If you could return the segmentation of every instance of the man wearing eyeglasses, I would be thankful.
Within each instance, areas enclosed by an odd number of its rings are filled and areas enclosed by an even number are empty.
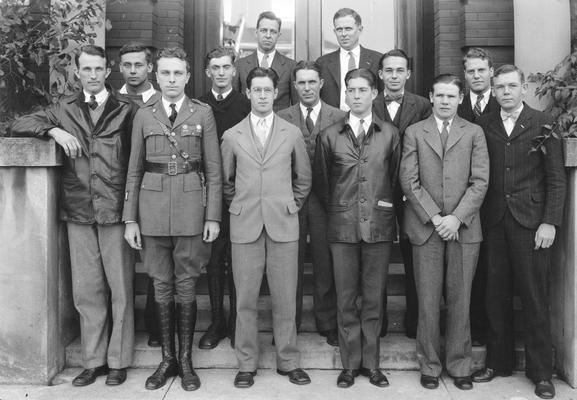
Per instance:
[[[236,388],[247,388],[253,385],[259,362],[258,329],[258,299],[262,278],[266,271],[272,301],[273,331],[276,348],[277,373],[288,377],[291,383],[301,385],[310,383],[310,378],[300,367],[300,355],[297,345],[297,335],[295,319],[295,300],[297,287],[299,223],[298,213],[311,189],[311,174],[310,163],[302,133],[297,127],[276,116],[273,110],[273,102],[278,93],[278,76],[273,69],[257,67],[248,74],[246,93],[251,102],[251,113],[238,124],[224,133],[221,148],[223,160],[223,192],[230,216],[230,238],[232,245],[232,271],[237,293],[237,315],[235,341],[235,349],[239,364],[239,370],[234,381]]]
[[[247,77],[250,71],[256,67],[268,68],[272,68],[278,76],[278,84],[277,86],[278,94],[275,99],[273,108],[275,112],[286,108],[293,104],[298,104],[298,97],[293,85],[292,72],[296,64],[296,62],[280,53],[276,48],[277,41],[281,35],[281,20],[272,11],[265,11],[260,14],[257,20],[255,35],[257,42],[257,49],[251,54],[238,60],[236,68],[238,73],[237,78],[234,82],[235,86],[241,93],[245,93],[247,88]]]

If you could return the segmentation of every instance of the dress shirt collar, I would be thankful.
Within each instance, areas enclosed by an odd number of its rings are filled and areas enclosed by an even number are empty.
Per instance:
[[[251,112],[250,115],[250,119],[253,126],[254,127],[256,127],[258,122],[262,119],[265,119],[269,131],[272,126],[274,118],[274,112],[271,111],[268,115],[264,117],[260,117]]]
[[[227,97],[232,91],[232,86],[230,89],[222,93],[220,93],[222,96],[222,100],[219,101],[221,101],[227,98]],[[219,94],[219,93],[215,91],[215,90],[211,88],[212,94],[213,94],[215,99],[217,99],[217,97]]]
[[[347,122],[353,131],[356,137],[358,135],[360,123],[361,118],[360,118],[356,116],[351,113],[349,113]],[[371,126],[372,122],[372,113],[369,113],[366,117],[362,118],[363,120],[363,127],[365,131],[366,134],[368,134],[369,128]]]
[[[488,103],[490,96],[491,90],[490,86],[486,91],[481,94],[478,95],[473,92],[471,90],[469,93],[470,100],[472,108],[475,106],[477,99],[478,96],[481,96],[482,98],[481,102],[482,110],[484,110],[484,108]]]
[[[181,99],[176,102],[172,102],[167,100],[163,97],[162,98],[163,107],[164,107],[167,116],[170,116],[172,111],[171,112],[170,104],[176,104],[176,108],[177,114],[179,111],[184,101],[185,97],[184,95]]]
[[[348,64],[349,55],[349,51],[353,53],[355,60],[356,65],[360,65],[359,61],[360,59],[360,45],[357,45],[356,47],[351,50],[346,50],[341,47],[340,50],[340,55],[341,59],[345,59]]]
[[[139,94],[143,97],[142,98],[143,102],[146,103],[156,92],[152,84],[149,83],[150,87],[146,90]],[[125,83],[119,91],[119,93],[124,94],[128,94],[127,87]]]
[[[103,90],[97,94],[95,95],[95,99],[99,106],[103,104],[107,99],[109,95],[108,91],[104,87]],[[91,94],[84,90],[83,91],[85,97],[85,101],[87,104],[90,100],[90,98]]]
[[[276,49],[275,49],[269,53],[267,53],[268,57],[268,67],[271,68],[272,66],[273,61],[276,54]],[[258,48],[257,51],[258,65],[261,66],[263,57],[264,57],[265,53],[261,52]]]
[[[441,131],[442,133],[443,128],[443,124],[444,120],[441,119],[436,116],[433,117],[435,118],[439,134]],[[453,118],[448,120],[447,130],[449,134],[450,133],[453,121],[454,121],[454,116]]]
[[[311,117],[311,118],[315,124],[320,113],[321,107],[321,103],[319,100],[316,105],[312,106]],[[308,106],[306,106],[301,103],[299,103],[300,109],[303,116],[303,120],[306,119],[308,112],[307,110]]]
[[[522,111],[524,107],[524,103],[523,105],[522,101],[518,108],[511,112],[505,112],[501,107],[500,114],[502,119],[505,120],[507,116],[511,115],[515,115],[515,122],[517,118],[518,118]]]

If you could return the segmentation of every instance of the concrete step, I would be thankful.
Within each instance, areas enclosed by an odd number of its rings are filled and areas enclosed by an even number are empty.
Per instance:
[[[298,337],[298,342],[301,353],[301,367],[309,369],[342,369],[338,347],[333,347],[327,344],[325,338],[315,333],[301,333]],[[392,370],[418,370],[418,363],[415,351],[415,341],[400,334],[390,334],[381,339],[380,354],[380,364],[381,368]],[[237,368],[237,359],[228,339],[223,340],[214,350],[198,350],[198,342],[200,335],[195,335],[195,340],[193,346],[193,361],[195,368]],[[161,349],[147,346],[145,333],[137,333],[135,347],[133,368],[155,368],[161,360]],[[259,343],[261,352],[259,368],[276,368],[276,356],[272,340],[272,333],[262,331],[259,335]],[[81,367],[81,354],[79,338],[77,339],[66,349],[67,367]],[[482,347],[474,347],[473,352],[473,369],[481,368],[484,364],[486,349]],[[516,351],[517,359],[516,370],[523,370],[525,366],[525,359],[522,345],[517,345]]]

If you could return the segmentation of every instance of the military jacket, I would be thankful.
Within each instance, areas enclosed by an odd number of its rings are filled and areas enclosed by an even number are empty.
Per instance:
[[[161,100],[144,107],[138,111],[133,122],[132,145],[127,178],[123,221],[138,221],[142,235],[157,236],[190,236],[202,234],[205,220],[221,221],[222,183],[221,158],[215,121],[209,106],[196,100],[185,98],[173,126],[170,122]],[[172,175],[156,172],[146,172],[146,162],[166,165],[170,162],[184,163],[185,159],[181,156],[181,152],[188,154],[190,163],[201,165],[200,170]],[[176,141],[177,147],[168,139],[167,133]]]

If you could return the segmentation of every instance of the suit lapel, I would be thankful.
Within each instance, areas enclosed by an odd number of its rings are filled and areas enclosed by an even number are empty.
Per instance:
[[[238,141],[240,147],[252,158],[258,163],[260,164],[262,163],[262,159],[254,141],[252,135],[252,129],[250,121],[250,114],[242,121],[237,125]]]
[[[330,53],[330,61],[328,64],[328,69],[337,85],[338,90],[340,93],[341,88],[340,67],[339,50],[334,51],[336,52]]]
[[[398,126],[400,132],[404,132],[411,120],[415,112],[415,100],[409,93],[405,92],[403,103],[400,108],[399,113],[400,113],[399,128]]]
[[[424,127],[425,134],[424,139],[435,152],[441,160],[443,157],[443,149],[436,123],[434,116],[430,116],[427,121]]]
[[[164,125],[171,128],[171,124],[164,108],[162,100],[160,100],[156,105],[156,106],[152,108],[152,113],[155,119]]]
[[[457,116],[455,116],[448,136],[447,143],[445,151],[445,154],[462,138],[465,133],[465,129],[464,128],[465,124],[463,120]]]
[[[372,65],[372,61],[370,57],[369,58],[369,54],[361,45],[360,47],[359,68],[365,68],[371,70]]]
[[[532,117],[531,113],[526,104],[525,104],[523,109],[517,120],[513,129],[510,136],[510,140],[514,140],[528,130],[531,125],[531,121]]]
[[[189,100],[186,96],[178,113],[175,121],[173,127],[175,128],[183,123],[191,116],[194,111],[192,107],[190,105]]]
[[[282,70],[283,72],[285,68],[284,66],[286,62],[286,59],[277,51],[273,59],[271,66],[271,68],[276,71],[280,77]]]
[[[286,129],[285,127],[281,126],[282,124],[279,117],[275,115],[273,121],[273,125],[269,134],[270,135],[267,146],[264,148],[263,164],[267,162],[278,149],[281,145],[286,139],[286,135],[283,133]]]

